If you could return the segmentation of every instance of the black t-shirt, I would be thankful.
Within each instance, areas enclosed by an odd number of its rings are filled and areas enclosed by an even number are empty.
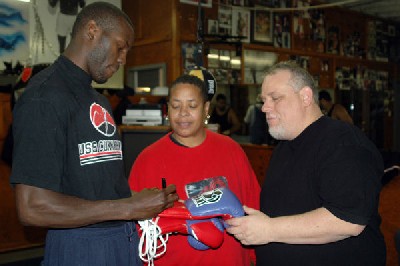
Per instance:
[[[379,228],[380,224],[380,217],[378,213],[378,204],[383,172],[383,161],[379,152],[376,148],[359,129],[347,123],[326,117],[322,117],[307,128],[294,141],[281,141],[274,150],[262,189],[260,200],[261,211],[272,217],[300,214],[322,207],[326,208],[337,217],[350,223],[366,225],[364,231],[358,236],[327,244],[316,245],[272,243],[256,247],[257,265],[385,265],[385,243]]]
[[[214,124],[219,124],[220,128],[220,132],[223,132],[230,129],[233,126],[231,125],[233,124],[229,123],[228,114],[230,109],[229,107],[223,115],[219,115],[215,109],[213,111],[208,122]]]
[[[12,184],[21,183],[51,190],[89,200],[119,199],[129,197],[131,194],[123,166],[121,143],[116,125],[111,115],[111,109],[108,100],[91,87],[92,80],[89,75],[66,58],[61,55],[50,67],[37,74],[29,83],[26,90],[16,105],[14,111],[13,129],[15,144],[11,180]]]

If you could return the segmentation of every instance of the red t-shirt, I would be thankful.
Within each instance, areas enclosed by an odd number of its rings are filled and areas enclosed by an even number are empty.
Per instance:
[[[240,145],[228,137],[207,130],[207,137],[201,145],[191,148],[181,146],[173,142],[168,134],[142,151],[134,163],[129,178],[129,183],[132,190],[139,191],[144,188],[161,187],[161,179],[165,178],[168,184],[175,184],[180,198],[184,200],[188,198],[185,188],[187,184],[214,177],[225,177],[231,191],[238,197],[242,204],[259,210],[259,203],[260,187],[253,170],[245,154]],[[250,261],[255,259],[253,249],[243,246],[232,236],[225,232],[223,245],[215,250],[209,249],[205,251],[199,251],[190,246],[185,235],[170,235],[168,240],[166,253],[154,261],[156,265],[250,265]]]

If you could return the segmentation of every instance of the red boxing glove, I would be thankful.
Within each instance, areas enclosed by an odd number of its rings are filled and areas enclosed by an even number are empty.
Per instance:
[[[172,207],[164,210],[164,211],[158,214],[158,217],[175,219],[186,220],[193,219],[193,217],[186,207],[184,203],[180,201],[176,201]]]
[[[155,238],[172,233],[178,233],[188,235],[188,242],[194,248],[200,250],[205,250],[209,248],[215,249],[221,246],[223,241],[225,224],[222,222],[233,217],[244,216],[244,211],[242,205],[238,198],[226,187],[211,190],[187,199],[184,203],[180,202],[175,202],[173,207],[167,209],[160,213],[157,218],[153,219],[152,223],[157,224],[157,228],[153,227],[152,232],[148,233],[149,229],[144,230],[140,220],[139,223],[142,227],[141,243],[145,242],[142,238],[146,239],[146,234],[149,234],[150,241],[145,247],[146,252],[142,252],[143,244],[139,250],[143,260],[142,254],[148,254],[149,260],[151,260],[162,254],[165,250],[158,254],[154,251],[158,249],[155,245]],[[161,240],[166,249],[166,240]]]
[[[188,235],[188,241],[191,246],[196,249],[201,250],[205,250],[209,248],[215,249],[221,246],[223,241],[224,233],[224,227],[220,221],[216,218],[200,220],[185,220],[181,219],[160,217],[157,222],[157,224],[161,230],[160,234],[177,233]]]

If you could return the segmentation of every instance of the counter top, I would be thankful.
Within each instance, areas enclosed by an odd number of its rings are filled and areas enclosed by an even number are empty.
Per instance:
[[[170,126],[150,126],[130,125],[119,125],[118,128],[120,132],[123,131],[163,131],[163,132],[171,130]],[[251,144],[249,141],[249,136],[247,135],[238,135],[235,134],[230,137],[237,142],[237,143],[247,145],[254,145],[256,144]],[[269,145],[255,145],[257,146],[274,147],[270,145]]]
[[[170,127],[168,126],[149,126],[131,125],[119,125],[118,128],[121,131],[133,130],[144,131],[169,131],[170,129]]]

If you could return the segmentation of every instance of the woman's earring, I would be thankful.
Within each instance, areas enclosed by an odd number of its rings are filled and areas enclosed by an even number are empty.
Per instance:
[[[209,121],[210,116],[208,113],[204,122],[205,125],[209,124],[208,123],[208,119]]]

